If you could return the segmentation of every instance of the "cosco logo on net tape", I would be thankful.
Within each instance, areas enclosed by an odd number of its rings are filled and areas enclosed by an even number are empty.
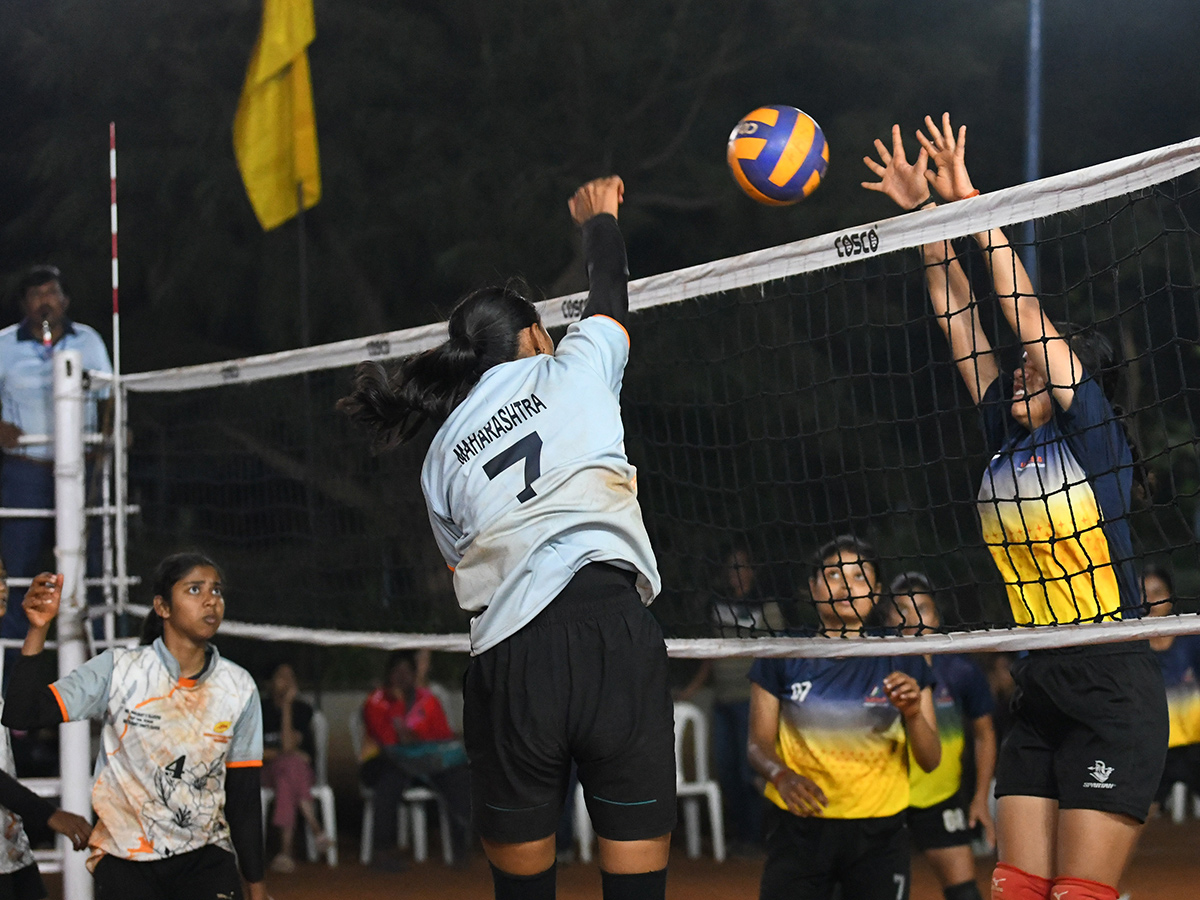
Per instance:
[[[586,298],[575,298],[563,300],[561,304],[561,313],[564,318],[569,319],[577,319],[581,317],[586,302]]]
[[[876,253],[881,243],[875,226],[868,230],[856,233],[839,236],[834,241],[834,247],[839,258],[844,258]]]
[[[390,340],[377,339],[366,342],[366,351],[369,356],[374,357],[385,356],[389,354],[391,350]]]

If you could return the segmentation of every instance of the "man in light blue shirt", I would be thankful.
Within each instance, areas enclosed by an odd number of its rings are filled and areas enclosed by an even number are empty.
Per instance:
[[[53,353],[65,350],[79,350],[85,370],[112,373],[112,366],[103,340],[93,328],[73,321],[66,315],[69,303],[58,268],[50,266],[34,266],[18,282],[16,296],[23,318],[18,324],[0,330],[0,444],[4,454],[0,476],[0,505],[5,508],[54,509],[54,458]],[[30,577],[39,571],[40,556],[52,545],[54,522],[53,518],[5,518],[0,521],[0,552],[10,577]],[[0,626],[0,637],[22,638],[28,627],[21,604],[25,589],[17,587]],[[98,401],[108,397],[108,388],[91,391],[85,406],[84,430],[95,433],[99,423]],[[89,570],[96,568],[98,546],[89,540]],[[50,443],[20,443],[21,436],[45,435]]]

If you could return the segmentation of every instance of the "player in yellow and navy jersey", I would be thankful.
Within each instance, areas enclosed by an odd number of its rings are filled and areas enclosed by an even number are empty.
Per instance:
[[[969,279],[948,241],[923,247],[931,305],[968,392],[979,407],[992,456],[978,493],[982,533],[1006,588],[1014,621],[1019,624],[1101,622],[1141,615],[1128,522],[1136,466],[1130,441],[1110,398],[1116,390],[1117,362],[1111,343],[1095,330],[1058,327],[1044,312],[1021,261],[999,228],[974,235],[992,277],[996,299],[1024,352],[1022,363],[1011,375],[1003,375],[981,322]],[[994,897],[1053,897],[1057,900],[1112,900],[1158,786],[1167,749],[1168,719],[1162,676],[1146,641],[1033,651],[1012,667],[1016,687],[1012,726],[1000,750],[996,784],[998,863],[993,875]],[[947,202],[976,196],[965,166],[965,126],[956,134],[946,113],[940,127],[928,116],[916,164],[908,162],[898,126],[894,126],[892,150],[875,141],[880,160],[865,160],[881,181],[863,185],[886,194],[905,210],[931,205],[930,186]]]
[[[910,765],[910,793],[908,823],[913,842],[936,872],[946,900],[980,900],[971,843],[975,828],[981,828],[989,845],[994,843],[993,823],[989,809],[991,782],[995,770],[996,744],[992,714],[995,704],[985,674],[970,657],[960,654],[939,654],[927,657],[935,678],[934,705],[942,751],[941,764],[928,774],[915,765]],[[894,578],[882,607],[884,623],[894,633],[913,635],[940,631],[941,619],[929,580],[920,572],[909,572]],[[965,792],[963,756],[969,728],[974,756],[974,785],[969,797]]]
[[[758,659],[751,670],[750,763],[768,782],[767,858],[760,888],[760,900],[828,900],[840,884],[844,897],[860,900],[905,900],[909,895],[910,863],[905,814],[909,801],[909,749],[920,767],[931,772],[938,764],[941,754],[934,716],[931,669],[920,655],[818,659]],[[879,579],[877,558],[869,544],[851,536],[841,536],[818,550],[808,584],[825,632],[857,638],[874,605]]]
[[[1158,659],[1165,682],[1170,723],[1169,744],[1166,763],[1156,799],[1160,806],[1169,795],[1175,783],[1183,782],[1191,792],[1200,792],[1200,635],[1167,636],[1150,638],[1150,646]],[[1145,566],[1142,575],[1143,593],[1149,616],[1167,616],[1173,612],[1173,580],[1168,570],[1155,566]]]
[[[661,588],[657,565],[637,500],[636,471],[626,456],[619,398],[629,351],[627,265],[617,217],[625,186],[616,176],[585,183],[568,202],[573,220],[581,226],[590,290],[581,317],[555,347],[534,306],[513,283],[476,291],[461,300],[447,321],[448,341],[405,360],[392,373],[370,362],[359,365],[353,393],[338,404],[387,446],[410,439],[427,420],[437,427],[423,466],[421,484],[436,542],[452,572],[458,604],[471,612],[472,657],[464,682],[464,739],[470,765],[473,816],[490,863],[496,900],[549,900],[556,895],[555,835],[574,761],[597,836],[605,900],[661,900],[665,893],[670,834],[676,822],[673,709],[669,692],[665,642],[647,607]]]
[[[211,642],[224,616],[223,581],[215,564],[201,554],[183,553],[165,558],[155,574],[153,603],[140,648],[107,650],[48,686],[39,670],[47,631],[59,608],[62,577],[44,573],[36,577],[23,602],[30,626],[13,673],[3,717],[5,726],[29,729],[94,718],[103,721],[92,796],[97,823],[89,842],[97,900],[175,900],[242,896],[239,868],[249,887],[249,900],[268,900],[263,879],[262,814],[259,777],[262,760],[261,706],[255,682],[245,670],[221,657]]]

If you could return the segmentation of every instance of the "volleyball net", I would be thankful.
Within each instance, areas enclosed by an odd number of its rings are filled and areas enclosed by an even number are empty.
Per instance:
[[[665,585],[653,608],[676,656],[879,654],[879,640],[847,641],[821,633],[809,589],[809,561],[816,547],[849,532],[875,545],[883,585],[899,573],[920,572],[936,591],[943,625],[920,636],[882,639],[893,653],[1029,648],[1200,630],[1190,604],[1178,601],[1172,617],[1089,625],[1082,614],[1047,627],[1014,625],[1003,583],[980,533],[976,497],[991,452],[929,304],[921,245],[937,242],[959,254],[1003,372],[1020,366],[1021,349],[1001,315],[975,233],[1034,220],[1037,292],[1050,318],[1097,326],[1121,351],[1119,404],[1147,475],[1147,489],[1127,513],[1137,569],[1149,562],[1173,571],[1178,597],[1199,593],[1200,477],[1195,440],[1200,384],[1200,139],[932,209],[632,282],[631,353],[622,394],[627,453],[638,470],[639,497]],[[232,589],[225,632],[264,639],[389,648],[467,649],[467,616],[457,608],[449,575],[431,537],[418,477],[432,429],[411,445],[373,457],[362,434],[333,409],[360,359],[391,360],[439,344],[446,332],[441,323],[297,351],[122,377],[129,426],[128,497],[142,512],[128,522],[129,571],[145,575],[164,554],[186,547],[202,547],[221,562]],[[581,313],[584,294],[543,301],[546,326],[561,329]]]

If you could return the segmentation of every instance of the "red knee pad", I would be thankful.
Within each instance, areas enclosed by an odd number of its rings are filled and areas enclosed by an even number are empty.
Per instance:
[[[1050,900],[1118,900],[1118,893],[1115,888],[1098,882],[1068,877],[1058,877],[1053,880],[1049,893]]]
[[[1008,864],[998,863],[993,871],[991,891],[991,900],[1049,900],[1052,882],[1048,879],[1033,875]],[[1065,897],[1058,900],[1066,900]]]

